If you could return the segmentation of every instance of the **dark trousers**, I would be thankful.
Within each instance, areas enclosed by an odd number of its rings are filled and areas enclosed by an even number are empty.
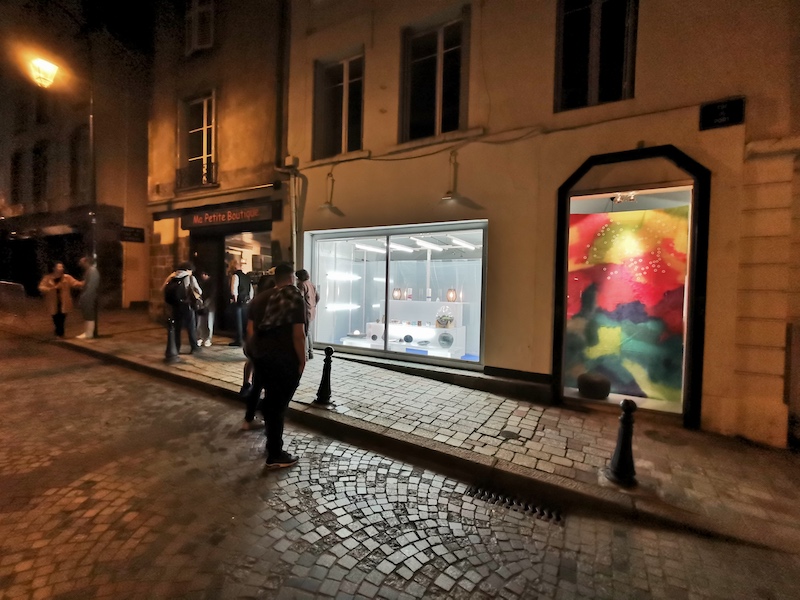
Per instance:
[[[244,343],[247,319],[247,305],[233,303],[231,306],[231,314],[233,318],[236,335],[235,343],[240,344]]]
[[[258,403],[261,390],[265,390],[265,397],[261,405],[261,410],[265,418],[267,458],[280,456],[283,449],[283,435],[285,412],[299,384],[300,377],[299,368],[296,362],[291,360],[266,358],[254,361],[254,377],[252,389],[247,401],[248,414],[252,406],[253,414]]]
[[[181,330],[186,328],[191,351],[194,352],[197,348],[197,343],[195,317],[194,311],[186,304],[173,305],[173,318],[175,322],[175,338],[177,351],[180,351],[181,341]]]
[[[65,333],[65,324],[66,314],[62,313],[58,313],[51,316],[54,324],[55,330],[55,335],[58,337],[64,337]]]

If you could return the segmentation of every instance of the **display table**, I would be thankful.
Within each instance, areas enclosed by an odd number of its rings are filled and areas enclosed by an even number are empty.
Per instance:
[[[460,359],[466,354],[466,328],[463,324],[463,303],[392,300],[389,304],[389,318],[395,322],[388,323],[388,351]],[[360,331],[358,335],[351,334],[340,339],[342,345],[380,350],[384,349],[384,334],[386,323],[366,323],[366,331]],[[436,316],[443,307],[447,307],[454,318],[452,327],[443,328],[436,326]]]

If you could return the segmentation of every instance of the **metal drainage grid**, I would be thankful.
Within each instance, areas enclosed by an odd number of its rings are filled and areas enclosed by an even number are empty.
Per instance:
[[[487,503],[501,506],[522,513],[527,514],[537,519],[558,525],[564,526],[564,516],[560,510],[545,507],[532,501],[527,501],[516,498],[488,489],[476,486],[471,486],[466,490],[466,495],[483,501]]]

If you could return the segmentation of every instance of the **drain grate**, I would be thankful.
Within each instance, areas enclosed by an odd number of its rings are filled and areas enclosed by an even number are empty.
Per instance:
[[[492,490],[475,486],[470,486],[465,494],[488,503],[505,507],[517,512],[527,514],[537,519],[560,525],[564,525],[564,516],[560,510],[545,507],[532,501],[523,500],[518,498],[509,496]]]

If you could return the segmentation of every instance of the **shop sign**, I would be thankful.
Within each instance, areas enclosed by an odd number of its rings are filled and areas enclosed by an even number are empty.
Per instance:
[[[120,241],[124,242],[143,243],[145,242],[145,233],[144,228],[123,226],[120,232]]]
[[[189,229],[201,227],[234,224],[243,224],[255,222],[273,220],[273,204],[265,201],[265,203],[226,207],[225,206],[207,207],[201,210],[194,211],[183,215],[181,221],[182,228]]]
[[[745,97],[738,97],[725,100],[701,105],[700,110],[700,126],[700,131],[712,129],[737,125],[744,123],[745,113]]]

